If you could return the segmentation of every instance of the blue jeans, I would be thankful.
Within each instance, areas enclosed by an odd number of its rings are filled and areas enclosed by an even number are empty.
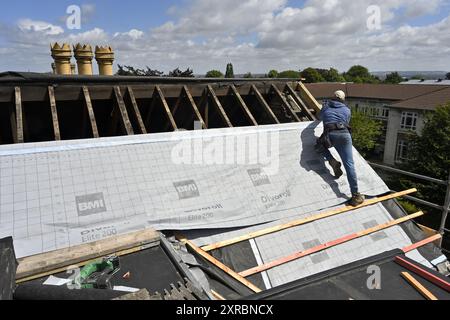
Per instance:
[[[355,168],[353,156],[352,141],[352,137],[350,133],[346,130],[339,131],[333,131],[329,133],[331,142],[333,146],[336,150],[342,160],[344,167],[346,171],[348,180],[352,194],[358,193],[358,187],[357,176]],[[326,150],[324,154],[326,160],[329,161],[333,159],[333,157],[329,150]]]

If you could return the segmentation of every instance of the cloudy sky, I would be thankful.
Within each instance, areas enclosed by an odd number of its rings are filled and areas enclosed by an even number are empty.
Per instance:
[[[0,10],[0,71],[12,70],[46,72],[50,70],[51,59],[49,49],[50,42],[87,43],[94,45],[112,45],[116,52],[116,63],[156,69],[166,71],[176,68],[192,67],[197,75],[212,69],[225,69],[227,62],[233,62],[236,73],[263,73],[271,70],[302,69],[309,66],[326,68],[335,67],[342,71],[355,64],[363,64],[373,71],[397,70],[401,71],[450,70],[450,0],[185,0],[143,1],[89,0],[80,3],[75,0],[15,0]],[[81,29],[69,29],[67,23],[67,8],[76,4],[81,10]]]

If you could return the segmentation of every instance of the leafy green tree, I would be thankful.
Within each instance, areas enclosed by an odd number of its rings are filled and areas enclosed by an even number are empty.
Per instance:
[[[306,83],[312,83],[323,82],[325,81],[324,77],[320,74],[318,70],[313,68],[307,68],[301,72],[301,77],[304,78]]]
[[[331,68],[328,71],[326,76],[325,79],[328,82],[345,82],[345,78],[341,75],[337,69]]]
[[[425,123],[421,136],[416,136],[413,142],[413,147],[411,151],[411,156],[412,160],[407,164],[407,169],[415,172],[447,181],[450,168],[450,102],[449,104],[437,108],[435,112],[428,114]],[[443,203],[443,189],[438,186],[432,184],[427,184],[421,191],[426,197],[436,203]]]
[[[224,78],[224,76],[222,72],[218,70],[210,70],[212,71],[208,71],[205,76],[207,78]]]
[[[253,78],[253,76],[251,72],[246,73],[243,77],[244,78]]]
[[[232,63],[229,63],[227,66],[226,71],[225,78],[233,78],[235,77],[234,73],[234,69]]]
[[[355,65],[350,68],[344,75],[346,81],[358,83],[378,83],[380,82],[379,78],[373,76],[366,67],[359,65]]]
[[[301,78],[300,73],[300,72],[292,70],[286,70],[288,71],[283,71],[279,73],[277,78],[286,79],[297,79]]]
[[[353,141],[354,145],[363,156],[367,156],[367,154],[371,152],[376,147],[378,139],[379,139],[382,133],[382,123],[371,118],[362,113],[357,111],[352,111],[352,117],[351,122]]]
[[[397,72],[393,72],[393,73],[388,74],[384,82],[384,83],[389,84],[398,84],[404,81],[403,77]]]
[[[269,78],[277,78],[279,73],[278,72],[277,70],[273,70],[269,71],[269,72],[267,76]]]

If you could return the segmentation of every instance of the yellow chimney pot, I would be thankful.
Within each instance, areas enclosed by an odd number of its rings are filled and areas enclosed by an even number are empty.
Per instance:
[[[96,46],[95,51],[95,57],[97,61],[100,75],[112,76],[113,75],[113,71],[114,53],[112,47],[109,46],[105,47],[100,46]]]
[[[74,55],[77,61],[78,70],[78,74],[81,75],[93,75],[93,71],[92,62],[94,55],[92,51],[92,47],[89,45],[82,45],[79,43],[73,47]]]
[[[71,64],[72,52],[69,44],[65,43],[61,46],[57,43],[53,44],[51,44],[51,50],[52,56],[55,61],[56,69],[56,74],[61,75],[72,75]]]

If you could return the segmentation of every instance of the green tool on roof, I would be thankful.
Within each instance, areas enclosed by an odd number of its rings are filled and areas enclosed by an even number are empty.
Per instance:
[[[118,257],[112,256],[89,264],[83,267],[80,271],[79,275],[75,278],[74,283],[77,288],[84,289],[111,289],[112,287],[110,281],[113,276],[120,270],[120,262]]]

